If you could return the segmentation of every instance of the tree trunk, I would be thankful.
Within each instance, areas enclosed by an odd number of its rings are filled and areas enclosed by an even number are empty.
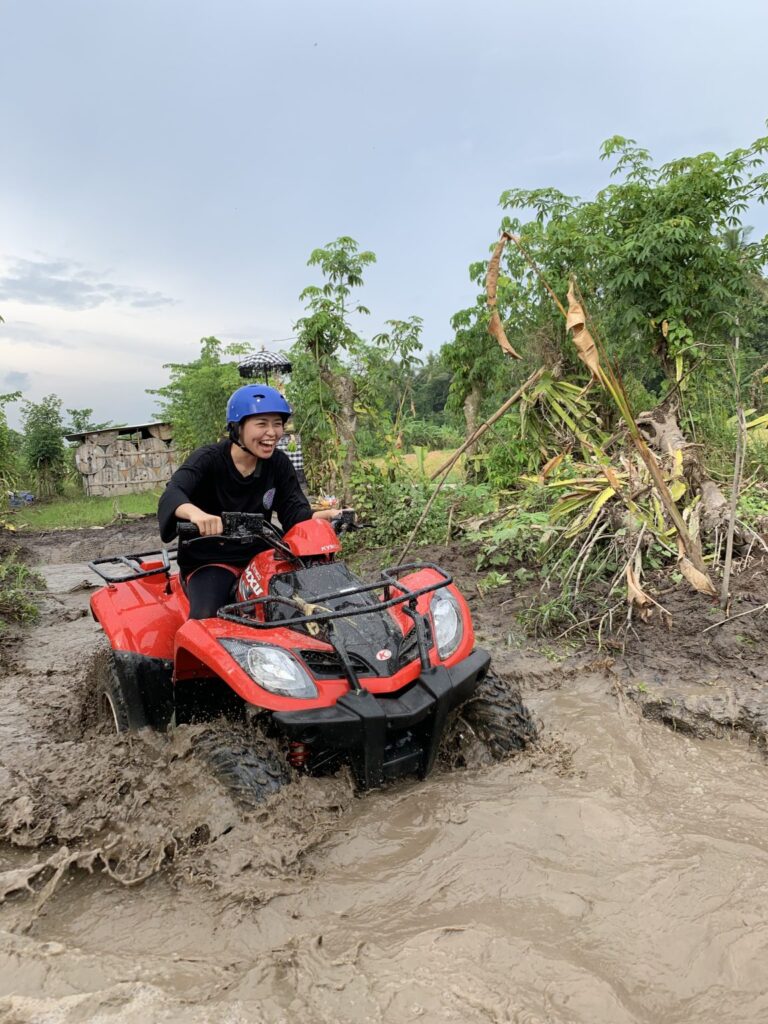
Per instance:
[[[478,426],[479,412],[482,397],[482,393],[479,384],[474,384],[464,400],[463,409],[465,418],[467,438],[471,438]],[[466,447],[465,458],[465,477],[468,482],[472,482],[477,476],[476,467],[472,460],[472,456],[476,448],[476,443]]]
[[[482,395],[479,385],[475,384],[465,398],[463,405],[466,427],[466,435],[469,439],[476,429],[478,424],[479,411]]]
[[[341,500],[343,504],[351,503],[350,479],[357,452],[356,447],[357,415],[355,408],[356,386],[352,377],[345,373],[324,371],[323,376],[325,382],[332,391],[338,404],[339,409],[336,419],[339,440],[344,447],[344,455],[340,468]]]
[[[679,405],[675,396],[671,396],[655,409],[649,412],[641,412],[636,419],[637,425],[649,445],[663,456],[674,459],[676,450],[682,452],[684,478],[691,494],[701,494],[701,509],[700,526],[703,534],[710,534],[727,523],[729,515],[729,503],[716,483],[708,476],[700,457],[700,446],[688,442],[679,425]]]

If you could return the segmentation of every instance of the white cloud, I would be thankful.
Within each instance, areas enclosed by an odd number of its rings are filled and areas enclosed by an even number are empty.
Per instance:
[[[86,310],[107,304],[144,309],[170,305],[175,301],[159,292],[112,282],[73,261],[62,259],[40,259],[34,260],[17,258],[10,260],[0,275],[0,299],[36,306],[49,306],[67,310]]]

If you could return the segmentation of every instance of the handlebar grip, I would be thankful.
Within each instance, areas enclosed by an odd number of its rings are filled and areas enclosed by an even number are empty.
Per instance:
[[[186,521],[177,523],[177,535],[180,540],[186,539],[187,540],[199,537],[200,533],[199,528],[194,524]]]

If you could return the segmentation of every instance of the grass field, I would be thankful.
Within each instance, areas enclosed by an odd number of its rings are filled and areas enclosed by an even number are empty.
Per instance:
[[[453,454],[453,450],[435,450],[429,451],[421,450],[414,453],[408,453],[402,457],[409,468],[427,477],[442,466]],[[463,472],[464,458],[462,455],[449,474],[449,480],[454,480],[460,478]]]
[[[4,520],[17,531],[43,531],[103,526],[122,518],[156,513],[160,490],[109,498],[105,497],[87,497],[81,494],[72,494],[47,502],[36,503],[7,515]]]

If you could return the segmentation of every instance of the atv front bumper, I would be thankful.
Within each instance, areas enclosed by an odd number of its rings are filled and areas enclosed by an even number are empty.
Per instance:
[[[374,695],[367,690],[351,691],[339,699],[334,706],[294,712],[274,712],[272,718],[280,732],[291,741],[306,744],[328,761],[332,759],[349,761],[359,788],[366,789],[380,785],[384,780],[414,773],[424,778],[434,765],[449,713],[472,696],[486,675],[490,664],[490,654],[477,648],[465,660],[450,668],[439,666],[423,671],[416,681],[399,696]]]

